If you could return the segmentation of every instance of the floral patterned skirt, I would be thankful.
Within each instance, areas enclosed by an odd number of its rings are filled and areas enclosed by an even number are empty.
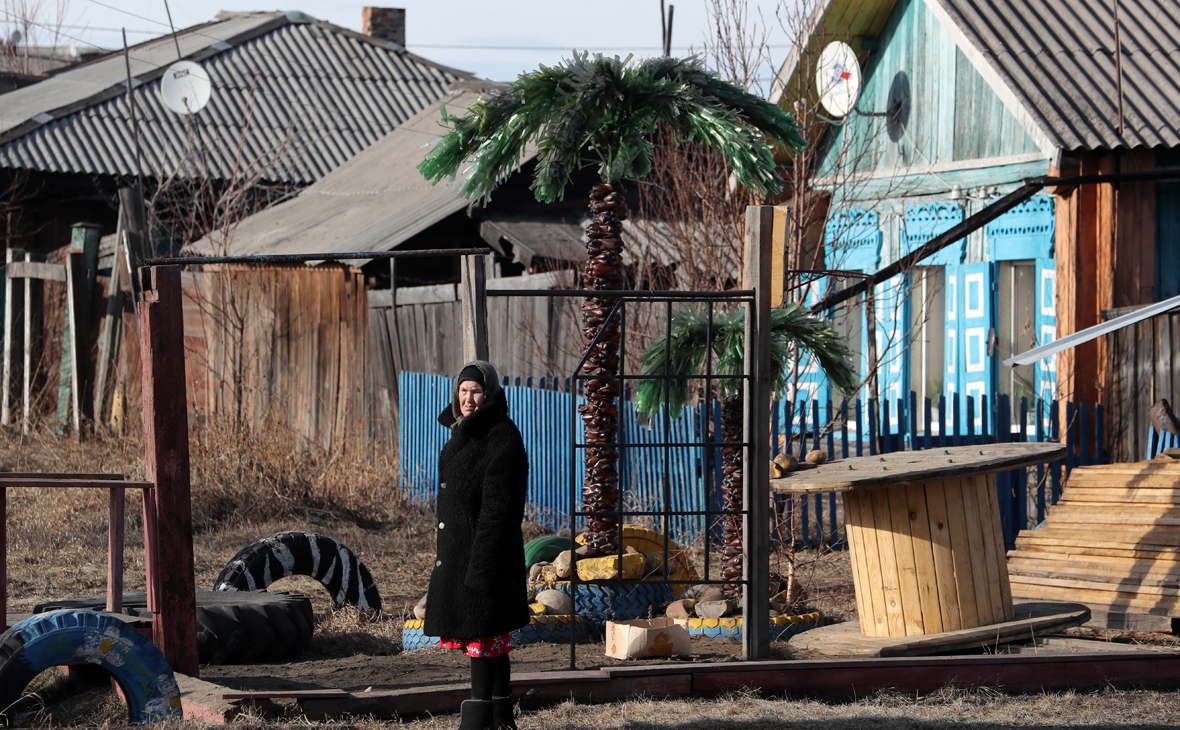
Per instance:
[[[494,658],[505,655],[513,649],[511,634],[507,633],[496,636],[469,640],[449,637],[440,637],[439,648],[461,650],[467,656],[475,658]]]

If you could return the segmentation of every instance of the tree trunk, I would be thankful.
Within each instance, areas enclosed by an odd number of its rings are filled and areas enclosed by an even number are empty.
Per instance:
[[[583,511],[595,513],[588,517],[587,544],[591,555],[616,553],[619,545],[619,499],[617,438],[619,381],[607,378],[594,378],[585,382],[584,392],[588,402],[578,409],[584,421],[587,443],[600,445],[587,447],[584,457],[586,471],[583,492]],[[583,274],[583,285],[588,290],[621,290],[623,282],[621,230],[628,213],[621,185],[600,183],[593,187],[590,194],[590,207],[594,218],[587,230],[587,258]],[[619,356],[620,322],[617,316],[610,321],[605,320],[618,299],[607,297],[588,297],[582,305],[583,332],[587,347],[603,328],[602,335],[585,362],[584,372],[589,375],[617,376],[619,372]]]
[[[723,558],[721,576],[723,580],[741,580],[743,575],[743,519],[741,515],[723,515],[722,520],[722,554]],[[743,448],[739,446],[724,446],[722,450],[722,464],[723,474],[722,489],[723,511],[739,511],[743,509]],[[738,396],[721,401],[722,441],[729,443],[741,443],[744,438],[744,419],[743,396]],[[731,596],[740,596],[741,584],[725,584],[723,590]]]

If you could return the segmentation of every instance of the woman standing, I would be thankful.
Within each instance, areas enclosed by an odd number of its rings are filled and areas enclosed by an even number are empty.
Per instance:
[[[528,459],[520,433],[509,417],[505,395],[494,367],[484,360],[466,364],[453,383],[451,403],[437,419],[453,433],[439,456],[437,556],[429,587],[424,633],[441,637],[440,647],[462,650],[471,660],[472,699],[462,702],[460,730],[516,730],[510,680],[511,631],[529,623],[521,526],[527,493]]]

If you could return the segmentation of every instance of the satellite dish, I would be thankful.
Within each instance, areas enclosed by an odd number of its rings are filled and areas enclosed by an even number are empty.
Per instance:
[[[862,82],[859,64],[854,52],[846,43],[835,41],[825,47],[821,53],[816,68],[816,84],[821,105],[832,117],[845,117],[855,108]]]
[[[14,30],[10,37],[10,42],[13,47],[19,44],[23,38],[22,33],[18,30]]]
[[[188,61],[178,61],[170,66],[165,72],[161,81],[160,92],[163,100],[170,110],[181,115],[197,114],[207,103],[211,95],[211,81],[206,71],[198,64]]]

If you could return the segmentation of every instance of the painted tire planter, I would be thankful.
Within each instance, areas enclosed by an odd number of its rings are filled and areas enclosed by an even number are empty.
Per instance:
[[[131,626],[109,615],[89,611],[63,610],[31,616],[9,628],[0,638],[0,709],[11,707],[17,702],[28,683],[44,670],[72,661],[80,661],[100,667],[110,673],[123,692],[127,704],[129,721],[135,725],[182,718],[180,692],[171,668],[154,644]]]
[[[691,635],[713,638],[721,638],[742,639],[742,618],[729,618],[707,619],[694,618],[690,619],[677,620],[678,624],[683,625]],[[777,641],[787,639],[801,632],[822,625],[824,616],[819,612],[800,615],[770,618],[770,638]]]
[[[646,581],[624,581],[605,583],[579,583],[574,598],[574,613],[595,625],[597,629],[602,629],[608,620],[630,620],[660,614],[674,598],[673,586],[665,583]],[[571,584],[564,582],[557,585],[557,589],[569,594]]]
[[[348,603],[362,610],[381,610],[381,600],[378,589],[367,567],[352,550],[330,537],[302,531],[288,531],[274,534],[258,540],[239,551],[224,567],[213,586],[215,591],[235,590],[242,591],[264,590],[275,581],[291,575],[305,575],[318,580],[327,590],[338,608]]]
[[[568,642],[573,638],[579,640],[586,637],[589,632],[587,623],[581,616],[555,615],[531,616],[529,625],[515,630],[511,634],[514,646],[518,647],[541,642],[563,643]],[[402,634],[403,651],[433,648],[438,648],[440,637],[426,636],[423,631],[424,621],[415,619],[405,621]]]

